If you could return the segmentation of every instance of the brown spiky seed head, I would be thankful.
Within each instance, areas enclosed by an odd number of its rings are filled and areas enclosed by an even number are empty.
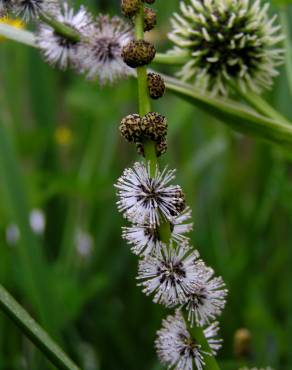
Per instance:
[[[141,123],[141,130],[144,136],[154,141],[158,141],[167,134],[167,122],[166,118],[162,115],[156,112],[149,112],[142,118]]]
[[[141,117],[137,114],[130,114],[122,119],[119,129],[121,134],[124,138],[130,142],[136,142],[140,140],[141,140]]]
[[[160,141],[155,143],[156,154],[158,158],[159,157],[164,154],[167,150],[167,143],[166,138],[162,138]],[[136,145],[137,151],[139,155],[145,156],[143,144],[141,142],[137,142]]]
[[[157,22],[156,12],[153,10],[147,7],[145,7],[144,12],[144,31],[146,32],[151,30],[156,26]]]
[[[155,47],[150,43],[144,40],[132,40],[122,48],[122,57],[125,63],[129,66],[133,68],[141,67],[150,63],[154,59],[156,52]]]
[[[121,0],[121,8],[122,12],[125,16],[130,18],[136,15],[136,14],[139,10],[140,6],[140,1],[138,0]]]
[[[167,149],[167,141],[165,137],[164,137],[160,139],[161,140],[156,143],[156,153],[158,157],[159,157],[164,154],[166,153]]]
[[[176,210],[178,214],[182,213],[186,206],[185,195],[180,187],[178,185],[177,190],[175,206]]]
[[[153,73],[148,73],[147,78],[148,88],[150,97],[153,99],[158,99],[162,97],[164,95],[165,91],[165,84],[163,79],[159,74]]]

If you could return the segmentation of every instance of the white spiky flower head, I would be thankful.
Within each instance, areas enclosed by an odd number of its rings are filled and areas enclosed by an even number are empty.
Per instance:
[[[59,33],[47,24],[41,24],[38,31],[37,38],[37,43],[46,61],[52,65],[64,70],[70,66],[77,68],[81,55],[84,41],[86,43],[88,38],[88,34],[91,29],[92,19],[83,6],[75,13],[73,9],[65,2],[55,17],[57,21],[72,29],[78,36],[78,40],[67,37]]]
[[[268,14],[269,4],[261,5],[260,0],[189,0],[180,2],[180,13],[175,13],[172,19],[172,30],[169,34],[169,39],[176,45],[170,53],[188,55],[189,59],[177,75],[186,80],[194,80],[196,86],[209,91],[213,94],[219,94],[226,95],[229,91],[230,82],[237,84],[242,91],[252,90],[258,93],[271,87],[274,77],[278,74],[276,67],[283,62],[283,50],[276,45],[284,38],[280,33],[280,27],[275,25],[276,15],[270,18]]]
[[[122,59],[121,54],[122,49],[129,41],[133,39],[133,35],[132,28],[120,18],[116,16],[112,17],[105,15],[99,15],[93,25],[88,39],[88,43],[83,50],[83,55],[80,61],[80,69],[86,74],[88,79],[97,79],[101,84],[105,84],[107,82],[112,83],[116,80],[134,74],[134,70],[127,66]]]
[[[172,222],[173,218],[181,213],[185,206],[184,195],[179,185],[168,185],[174,178],[175,170],[168,170],[166,167],[161,173],[157,167],[153,178],[150,173],[150,165],[145,165],[137,161],[132,168],[125,169],[122,176],[118,180],[115,186],[118,190],[119,201],[117,202],[119,211],[121,211],[128,220],[134,223],[141,224],[146,223],[152,226],[160,225],[161,218],[166,220]]]
[[[17,16],[21,16],[25,21],[30,21],[28,20],[36,18],[42,14],[55,14],[59,8],[59,4],[57,0],[11,0],[11,9]]]
[[[135,224],[129,227],[123,227],[122,237],[131,245],[131,249],[134,254],[144,256],[157,253],[160,250],[161,246],[158,228],[156,226],[154,227],[146,223],[142,224]],[[189,239],[185,234],[191,231],[194,223],[188,222],[191,217],[191,210],[188,206],[179,216],[174,217],[170,225],[171,229],[171,240],[175,241],[179,243],[184,243],[189,241]]]
[[[157,333],[157,338],[155,342],[155,345],[159,359],[165,365],[172,369],[179,370],[191,370],[195,369],[200,370],[204,369],[204,356],[210,353],[203,351],[201,345],[196,342],[189,332],[183,317],[181,311],[177,310],[174,316],[172,315],[168,316],[164,321],[163,319],[162,328]],[[219,328],[218,323],[214,323],[209,327],[204,330],[204,334],[208,342],[213,355],[215,355],[221,346],[221,340],[216,338]]]
[[[188,312],[188,318],[192,325],[194,324],[201,326],[208,324],[220,315],[226,304],[226,297],[228,292],[222,277],[215,277],[213,269],[207,266],[202,262],[197,263],[197,277],[193,292],[188,298],[186,305]]]
[[[160,303],[168,307],[172,307],[184,303],[194,290],[198,276],[199,253],[195,250],[190,252],[190,248],[187,244],[175,247],[171,242],[168,247],[162,243],[160,248],[155,255],[149,255],[139,261],[138,275],[137,279],[142,281],[138,284],[144,288],[143,291],[146,295],[154,294],[153,302]]]

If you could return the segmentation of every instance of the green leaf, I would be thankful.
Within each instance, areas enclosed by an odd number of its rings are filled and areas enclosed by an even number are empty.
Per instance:
[[[168,76],[164,76],[167,89],[182,98],[202,109],[239,132],[276,143],[284,145],[287,147],[291,148],[292,144],[292,127],[287,121],[272,119],[266,117],[258,113],[252,109],[242,104],[227,98],[215,97],[203,93],[194,88],[193,86],[182,82],[174,78]]]
[[[18,304],[15,300],[0,283],[0,309],[7,314],[11,319],[30,340],[40,349],[49,361],[59,369],[66,370],[80,370],[55,342],[50,337],[23,308],[22,306]]]

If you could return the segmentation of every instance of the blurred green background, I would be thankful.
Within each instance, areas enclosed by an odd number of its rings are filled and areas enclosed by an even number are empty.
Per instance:
[[[153,343],[162,320],[169,312],[143,295],[135,280],[138,261],[121,238],[121,226],[125,224],[115,205],[116,199],[113,184],[126,166],[130,166],[137,157],[134,146],[127,145],[119,135],[118,124],[124,115],[137,111],[136,84],[134,80],[123,81],[112,88],[99,86],[69,72],[62,73],[45,65],[37,51],[5,40],[0,40],[0,281],[63,347],[84,370],[160,370]],[[223,276],[229,289],[228,304],[220,320],[224,342],[219,358],[223,370],[235,370],[242,364],[272,367],[279,370],[292,370],[292,165],[279,147],[237,134],[211,117],[168,93],[165,98],[153,104],[153,109],[167,116],[169,124],[169,150],[160,162],[177,169],[177,181],[184,189],[194,217],[193,243],[199,250],[204,260]],[[39,352],[4,315],[0,312],[0,370],[22,369],[39,370],[52,368]],[[177,8],[178,0],[156,1],[159,26],[151,35],[159,50],[166,50],[168,44],[165,35],[169,29],[169,15]],[[284,67],[274,89],[266,98],[282,112],[292,119],[292,106]],[[241,328],[247,328],[252,338],[246,356],[240,359],[234,352],[234,335]],[[88,0],[84,3],[94,12],[119,13],[119,1],[100,1]],[[29,227],[28,216],[33,209],[42,209],[46,222],[44,233],[40,222],[37,235]],[[17,239],[15,224],[21,235]],[[171,73],[170,69],[159,69]]]

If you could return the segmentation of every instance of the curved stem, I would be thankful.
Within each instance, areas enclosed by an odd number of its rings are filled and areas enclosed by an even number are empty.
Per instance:
[[[188,52],[183,53],[185,54],[177,55],[169,53],[157,53],[153,62],[159,64],[176,65],[180,65],[186,63],[189,59],[190,57]]]
[[[72,41],[72,42],[76,42],[80,41],[80,34],[71,27],[63,23],[58,21],[50,16],[45,14],[40,14],[40,19],[45,23],[52,27],[56,32],[58,34]]]

